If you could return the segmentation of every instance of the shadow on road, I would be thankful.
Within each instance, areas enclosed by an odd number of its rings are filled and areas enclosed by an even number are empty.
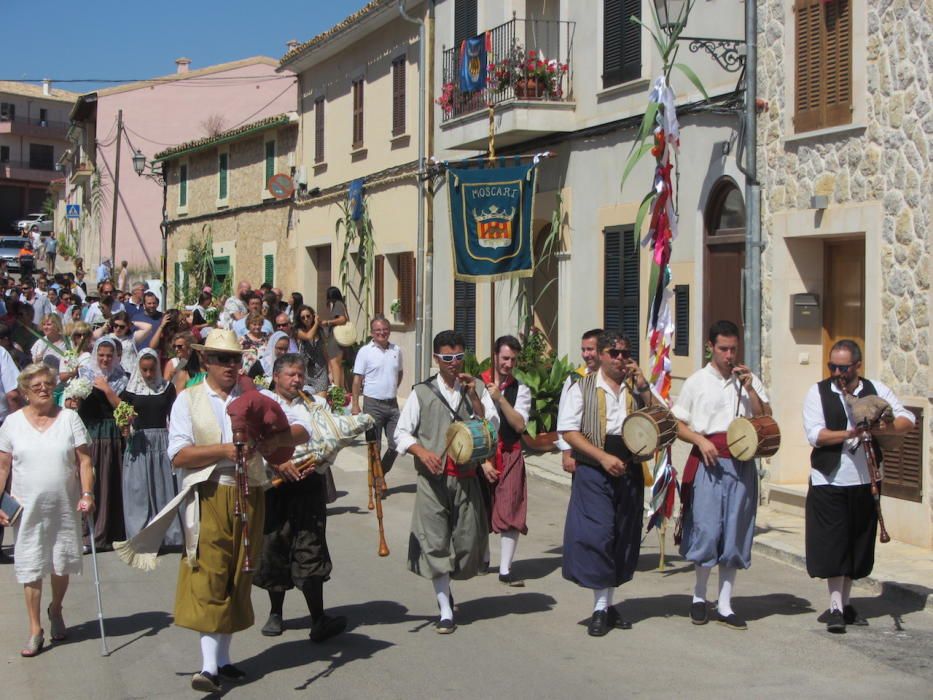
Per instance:
[[[815,612],[811,605],[810,601],[791,594],[774,593],[757,596],[733,597],[733,608],[748,621],[760,620],[775,615],[796,615]],[[689,617],[692,596],[687,594],[670,594],[662,596],[647,598],[632,598],[616,606],[623,617],[635,624],[654,618]],[[588,624],[589,617],[579,622],[582,626]]]
[[[416,493],[417,489],[417,484],[413,483],[408,484],[403,484],[398,486],[390,487],[386,490],[386,496],[407,493]]]
[[[557,549],[558,555],[551,557],[543,557],[527,559],[520,559],[513,564],[512,569],[516,577],[526,580],[533,580],[542,579],[548,576],[556,570],[560,569],[562,564],[562,558],[561,549]],[[498,574],[498,569],[493,568],[489,571],[493,574]]]
[[[162,611],[148,611],[122,617],[104,617],[105,630],[108,639],[133,635],[134,637],[116,647],[109,648],[111,655],[144,637],[157,635],[160,631],[172,624],[173,618],[169,613]],[[68,639],[63,643],[68,644],[99,638],[99,621],[95,618],[68,628]]]
[[[540,593],[525,592],[521,593],[479,598],[465,601],[458,599],[456,621],[461,624],[497,618],[512,614],[523,615],[544,612],[552,610],[557,601],[552,596]]]
[[[889,616],[893,619],[896,629],[901,629],[902,616],[925,609],[924,600],[933,593],[933,589],[918,585],[909,585],[910,589],[919,595],[905,595],[899,587],[906,587],[908,584],[899,584],[895,586],[887,582],[883,582],[881,596],[862,598],[853,598],[851,602],[862,616],[869,619]]]
[[[355,506],[347,506],[331,507],[327,509],[327,513],[328,517],[334,516],[346,513],[361,515],[365,515],[370,512],[354,505]]]

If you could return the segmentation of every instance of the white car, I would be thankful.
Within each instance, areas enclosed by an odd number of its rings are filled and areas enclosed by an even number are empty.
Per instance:
[[[15,229],[22,229],[31,230],[34,225],[38,226],[40,233],[47,234],[52,232],[54,227],[52,219],[45,214],[41,213],[33,213],[15,223]]]

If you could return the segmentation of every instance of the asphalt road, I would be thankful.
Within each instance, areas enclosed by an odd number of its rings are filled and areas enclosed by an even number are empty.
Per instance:
[[[615,595],[634,628],[591,639],[584,628],[592,605],[592,594],[560,578],[560,553],[567,490],[543,481],[530,480],[529,535],[521,539],[514,571],[528,582],[524,589],[506,588],[492,575],[454,583],[458,630],[444,637],[434,632],[436,608],[430,583],[407,572],[404,560],[414,491],[411,460],[401,458],[390,475],[385,524],[392,555],[378,558],[375,516],[367,510],[363,450],[344,451],[335,477],[342,496],[331,508],[328,533],[336,569],[324,592],[330,612],[349,616],[349,631],[321,646],[307,641],[309,618],[299,593],[286,596],[286,633],[270,640],[258,634],[269,608],[265,592],[254,588],[257,625],[233,637],[233,661],[250,674],[250,682],[226,692],[232,698],[289,697],[368,698],[489,697],[520,698],[685,697],[742,698],[842,698],[933,697],[933,615],[857,592],[854,601],[871,624],[833,637],[815,619],[826,606],[824,584],[791,567],[760,557],[738,577],[733,607],[749,621],[749,630],[740,633],[715,624],[695,628],[687,619],[693,575],[676,555],[663,573],[658,571],[658,537],[653,533],[646,538],[639,574]],[[91,560],[86,558],[86,576],[74,578],[64,606],[71,639],[47,649],[36,659],[22,659],[17,653],[28,635],[21,591],[8,564],[0,568],[0,650],[3,698],[191,698],[190,675],[201,666],[197,634],[171,625],[178,555],[164,556],[156,571],[148,574],[127,567],[110,552],[99,557],[110,656],[101,657]],[[498,543],[493,540],[493,561],[497,560]]]

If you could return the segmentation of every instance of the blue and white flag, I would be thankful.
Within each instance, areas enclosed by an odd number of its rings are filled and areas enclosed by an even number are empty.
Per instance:
[[[348,190],[348,206],[351,220],[357,221],[363,216],[363,186],[364,182],[362,177],[351,181]]]
[[[460,49],[460,71],[459,88],[461,93],[470,93],[480,91],[486,88],[488,55],[490,48],[490,36],[487,32],[478,36],[463,40]]]

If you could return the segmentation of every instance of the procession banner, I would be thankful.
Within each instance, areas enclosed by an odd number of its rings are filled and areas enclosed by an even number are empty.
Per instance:
[[[472,282],[495,281],[532,276],[534,267],[531,229],[535,189],[536,168],[534,164],[509,167],[448,169],[449,206],[453,243],[455,279]]]
[[[461,92],[466,93],[478,92],[485,89],[487,81],[487,66],[490,47],[491,35],[487,32],[472,38],[464,39],[460,47],[460,64],[459,87]]]

